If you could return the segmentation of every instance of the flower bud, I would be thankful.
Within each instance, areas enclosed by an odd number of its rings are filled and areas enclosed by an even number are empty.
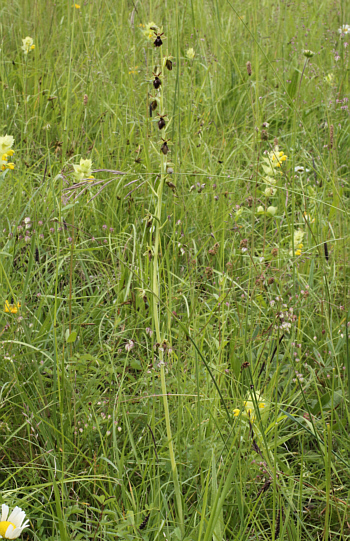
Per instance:
[[[276,216],[275,215],[277,211],[277,207],[275,207],[271,206],[267,208],[267,213],[272,216]]]

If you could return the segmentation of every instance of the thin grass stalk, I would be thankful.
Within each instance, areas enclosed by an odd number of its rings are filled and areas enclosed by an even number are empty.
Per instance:
[[[162,209],[162,202],[163,192],[166,175],[166,170],[167,158],[161,151],[160,156],[160,178],[157,193],[157,199],[155,215],[156,219],[155,232],[155,239],[153,255],[153,278],[152,282],[153,294],[153,317],[157,341],[160,345],[164,339],[160,326],[159,310],[161,297],[161,294],[159,285],[160,281],[158,263],[160,240]],[[182,534],[184,536],[184,524],[182,504],[182,499],[178,477],[170,419],[169,407],[167,397],[167,389],[166,384],[163,347],[159,347],[159,359],[163,400],[167,435],[174,486],[177,505],[178,517]],[[160,114],[164,114],[164,92],[162,83],[160,90]],[[163,69],[163,56],[160,50],[160,69]]]

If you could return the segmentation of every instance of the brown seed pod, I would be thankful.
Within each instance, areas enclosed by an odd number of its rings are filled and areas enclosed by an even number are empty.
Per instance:
[[[157,105],[158,105],[157,100],[154,100],[150,102],[149,109],[150,117],[152,117],[152,113],[155,109],[156,111]]]

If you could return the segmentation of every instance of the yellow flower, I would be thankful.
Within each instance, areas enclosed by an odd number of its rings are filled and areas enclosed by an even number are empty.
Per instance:
[[[272,163],[277,167],[281,167],[282,163],[283,162],[287,160],[287,156],[285,155],[283,151],[279,151],[281,152],[274,152],[270,153],[271,155]]]
[[[14,152],[11,148],[12,144],[13,146],[14,139],[12,136],[5,135],[7,136],[1,137],[0,138],[0,167],[3,172],[5,169],[9,169],[13,170],[15,166],[14,163],[10,162],[8,164],[8,157],[9,157],[13,156]]]
[[[189,48],[186,52],[186,57],[191,60],[194,58],[195,54],[195,52],[193,48]]]
[[[95,179],[92,175],[91,177],[92,169],[92,160],[88,159],[85,159],[81,158],[79,165],[77,164],[73,165],[75,179],[78,181],[87,180],[91,181]]]
[[[303,214],[306,221],[311,222],[309,223],[313,223],[315,222],[315,218],[313,218],[305,212]]]
[[[78,4],[74,4],[74,6],[76,9],[80,9],[82,7]]]
[[[255,407],[255,403],[253,399],[253,395],[251,393],[248,397],[248,400],[244,401],[243,405],[243,409],[241,410],[237,408],[233,410],[234,417],[238,417],[241,414],[242,417],[247,418],[252,422],[253,422],[256,416]],[[258,391],[256,394],[256,404],[260,412],[260,416],[268,410],[268,404],[263,398],[261,394]]]
[[[27,54],[36,47],[35,46],[33,43],[33,39],[31,37],[27,36],[26,38],[22,39],[22,42],[23,44],[21,48],[24,52],[24,54]]]
[[[19,303],[12,303],[14,302],[9,303],[9,302],[7,299],[4,306],[4,310],[7,314],[8,313],[16,314],[20,308],[21,306],[22,305],[18,302]]]

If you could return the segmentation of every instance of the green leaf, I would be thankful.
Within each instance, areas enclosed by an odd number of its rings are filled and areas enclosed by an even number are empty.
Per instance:
[[[333,399],[332,398],[332,391],[328,392],[322,396],[320,401],[317,401],[315,405],[310,410],[313,415],[317,415],[321,410],[326,411],[324,410],[329,410],[333,407],[334,408],[338,406],[343,398],[341,390],[334,392]]]
[[[299,70],[295,69],[291,79],[291,81],[287,88],[288,93],[291,99],[292,98],[293,99],[297,91],[298,84],[299,80],[299,76],[300,74]]]
[[[77,333],[76,331],[72,331],[70,334],[68,329],[67,328],[66,335],[66,341],[67,343],[71,343],[75,342],[75,341],[77,337]]]

